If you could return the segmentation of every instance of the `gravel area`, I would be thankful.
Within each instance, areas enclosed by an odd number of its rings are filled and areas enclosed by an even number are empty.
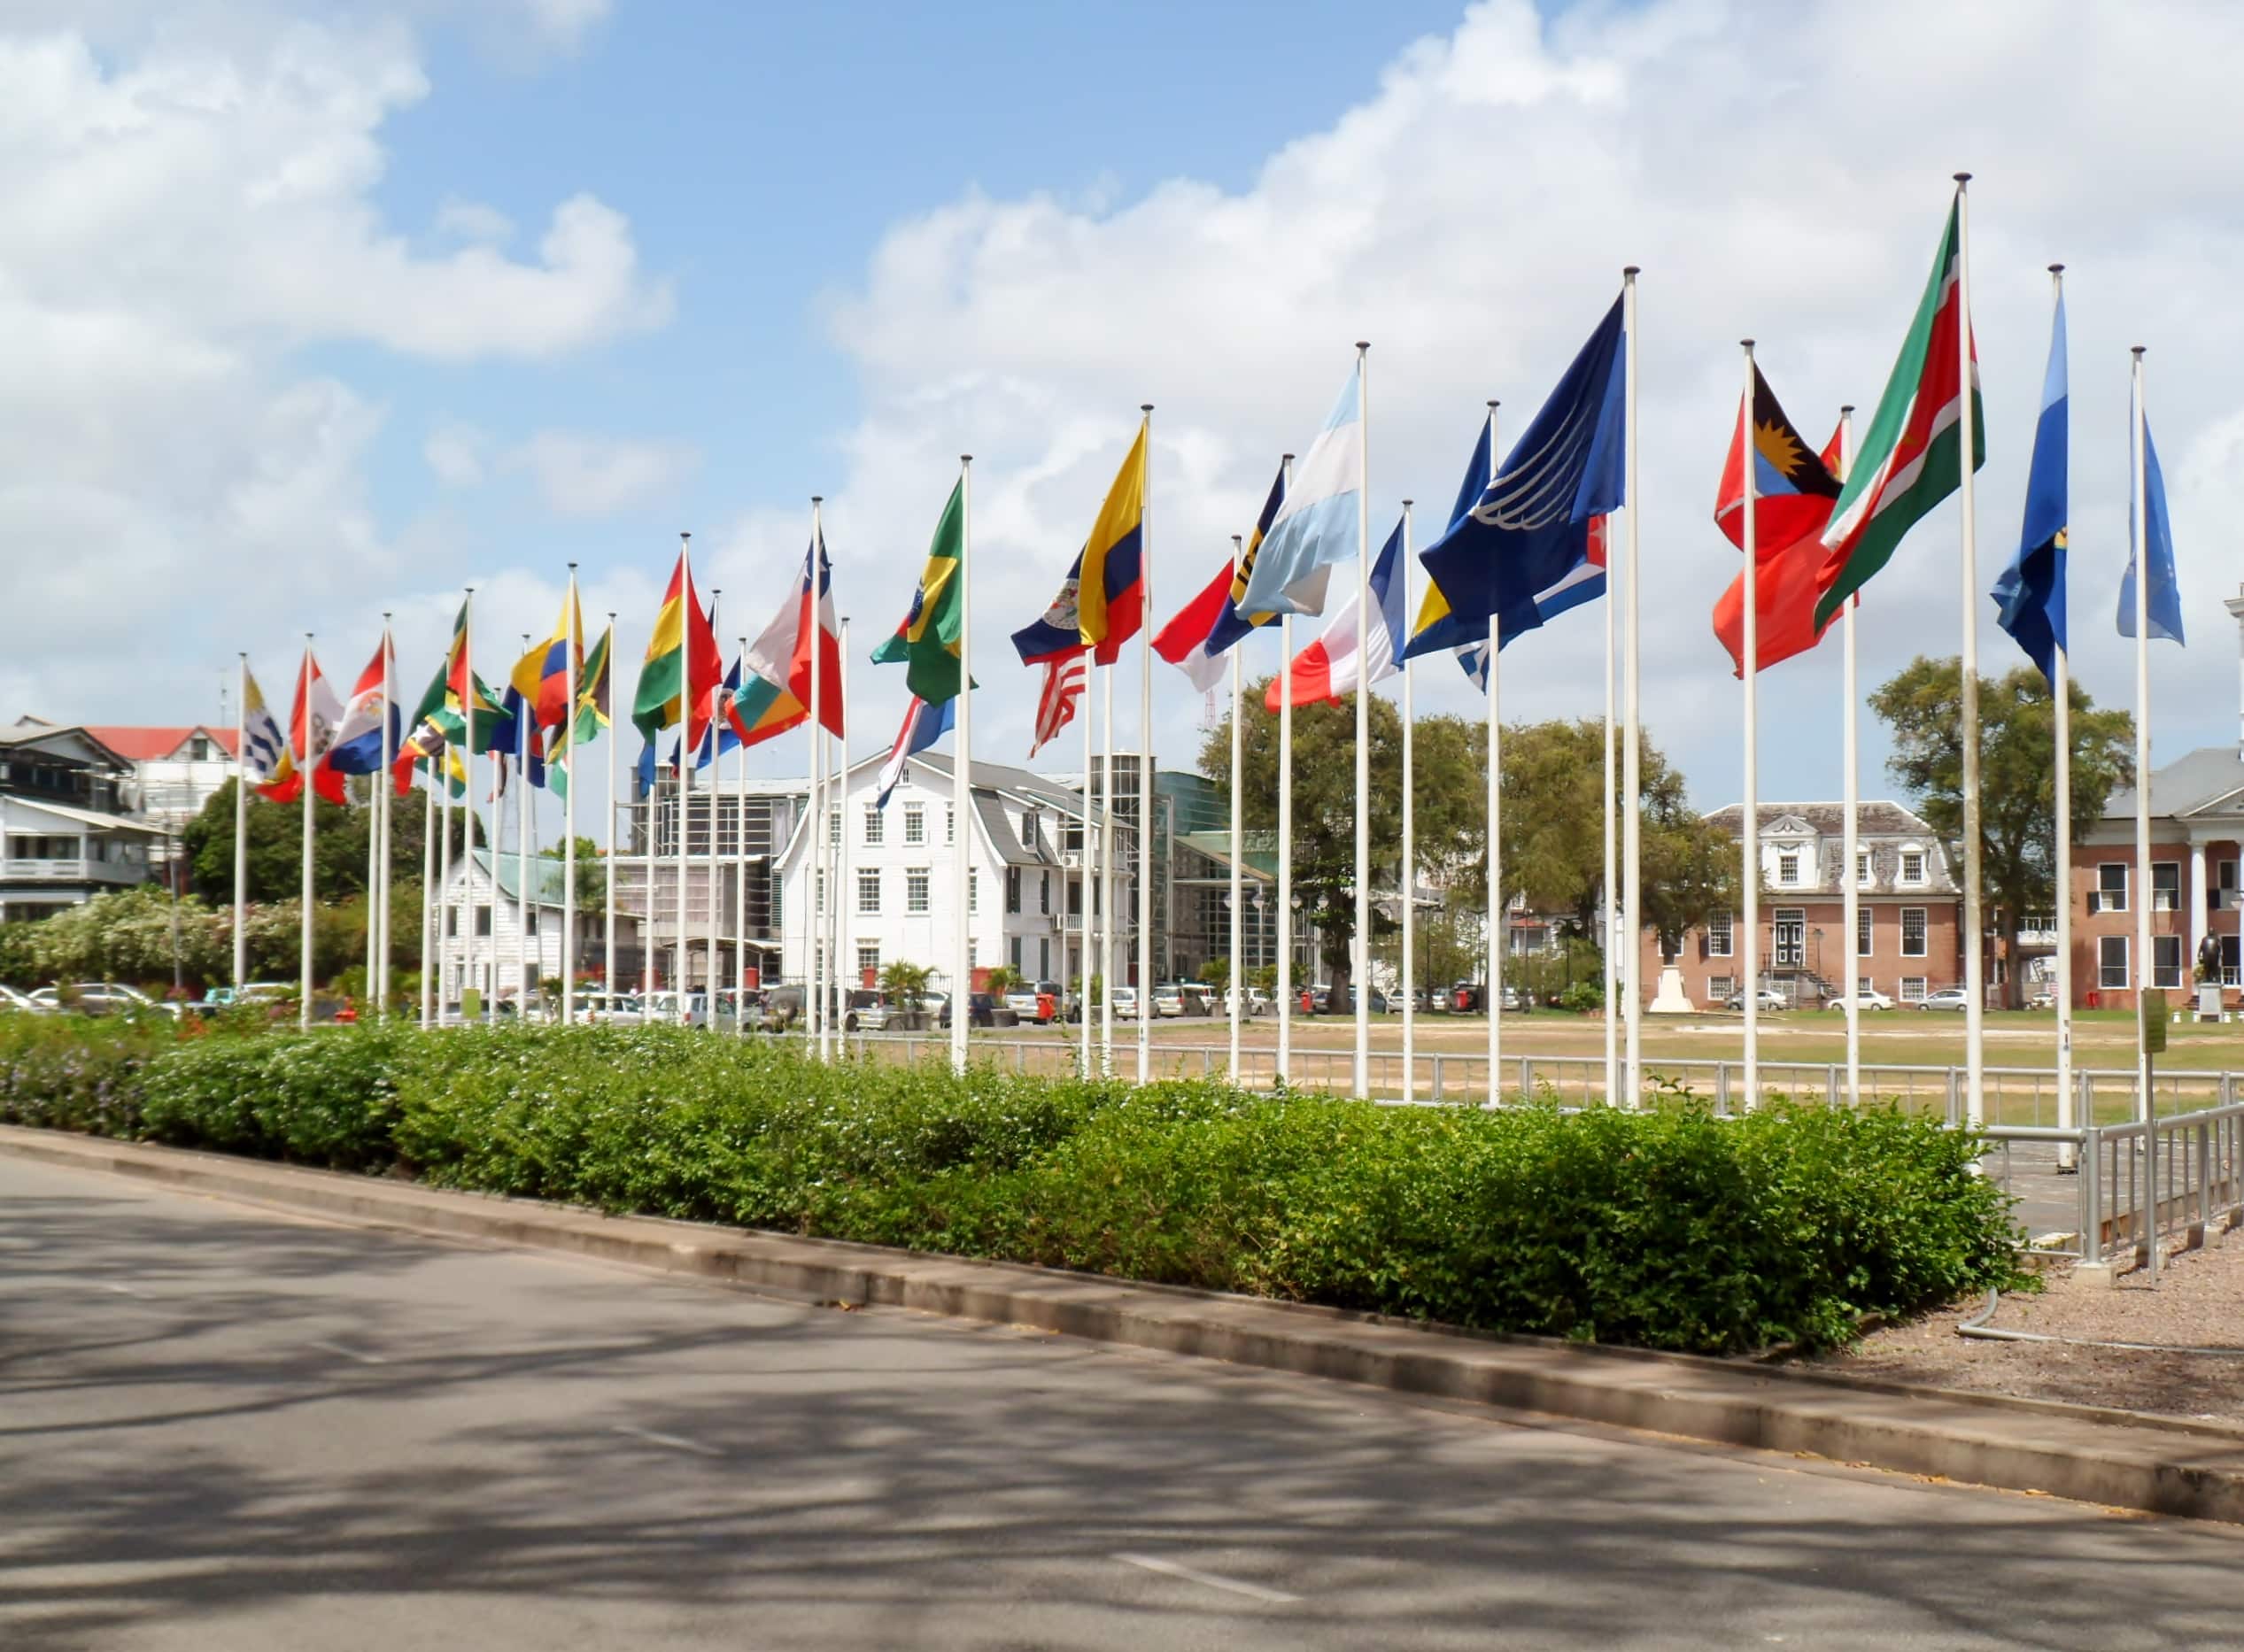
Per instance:
[[[2169,1257],[2155,1288],[2140,1269],[2121,1276],[2116,1289],[2074,1285],[2066,1271],[2052,1272],[2042,1293],[2004,1295],[1990,1324],[2000,1328],[2078,1339],[2230,1347],[2229,1355],[2202,1355],[1985,1340],[1957,1335],[1958,1324],[1980,1313],[1985,1298],[1973,1298],[1915,1321],[1874,1332],[1853,1349],[1818,1362],[1824,1369],[1938,1387],[1987,1392],[2244,1424],[2244,1231]]]

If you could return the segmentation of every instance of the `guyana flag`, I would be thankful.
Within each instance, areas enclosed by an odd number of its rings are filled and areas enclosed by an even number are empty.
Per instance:
[[[955,487],[940,520],[910,610],[897,629],[871,657],[874,663],[907,663],[907,688],[920,700],[932,706],[957,697],[962,686],[961,642],[963,605],[963,480]]]
[[[1959,341],[1968,336],[1969,322],[1962,308],[1959,191],[1919,307],[1822,538],[1825,552],[1814,619],[1818,630],[1840,611],[1846,600],[1884,566],[1910,527],[1962,485],[1961,429],[1964,395],[1959,360]],[[1985,462],[1985,444],[1974,343],[1969,396],[1975,469]]]
[[[662,730],[686,721],[686,749],[698,749],[705,733],[711,706],[726,674],[710,623],[693,591],[688,556],[682,552],[658,612],[635,695],[633,722],[650,745]],[[690,712],[682,713],[683,693],[689,682],[695,691]]]

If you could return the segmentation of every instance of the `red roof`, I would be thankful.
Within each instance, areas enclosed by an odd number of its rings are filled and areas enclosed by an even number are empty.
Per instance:
[[[198,732],[212,739],[229,758],[235,755],[235,730],[211,728],[205,725],[159,726],[84,725],[87,733],[124,759],[135,761],[157,760],[171,758]]]

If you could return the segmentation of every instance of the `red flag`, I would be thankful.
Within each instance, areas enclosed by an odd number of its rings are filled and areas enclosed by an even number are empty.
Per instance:
[[[1031,757],[1056,737],[1073,718],[1087,680],[1086,653],[1080,650],[1074,654],[1048,659],[1035,718],[1033,739],[1029,753]]]
[[[1756,662],[1761,670],[1815,647],[1825,629],[1814,621],[1825,555],[1820,535],[1830,516],[1833,498],[1796,493],[1756,501],[1757,604]],[[1744,576],[1742,572],[1733,579],[1713,607],[1713,629],[1733,661],[1733,674],[1742,678],[1744,668]],[[1742,537],[1742,458],[1738,438],[1734,435],[1716,516],[1734,543]],[[1821,457],[1821,467],[1828,476],[1835,472],[1843,433],[1836,431]],[[1777,528],[1792,535],[1788,538],[1768,537]],[[1781,507],[1774,515],[1768,508],[1772,503]]]
[[[1233,563],[1226,559],[1212,581],[1164,626],[1152,640],[1153,649],[1165,660],[1181,668],[1203,693],[1211,692],[1221,677],[1225,662],[1205,652],[1205,644],[1224,611],[1234,577]]]

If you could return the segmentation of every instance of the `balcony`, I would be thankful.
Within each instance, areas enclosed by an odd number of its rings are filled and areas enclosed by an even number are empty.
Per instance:
[[[58,884],[91,883],[133,884],[143,881],[146,870],[141,863],[85,859],[11,858],[0,861],[0,877],[10,882]]]

